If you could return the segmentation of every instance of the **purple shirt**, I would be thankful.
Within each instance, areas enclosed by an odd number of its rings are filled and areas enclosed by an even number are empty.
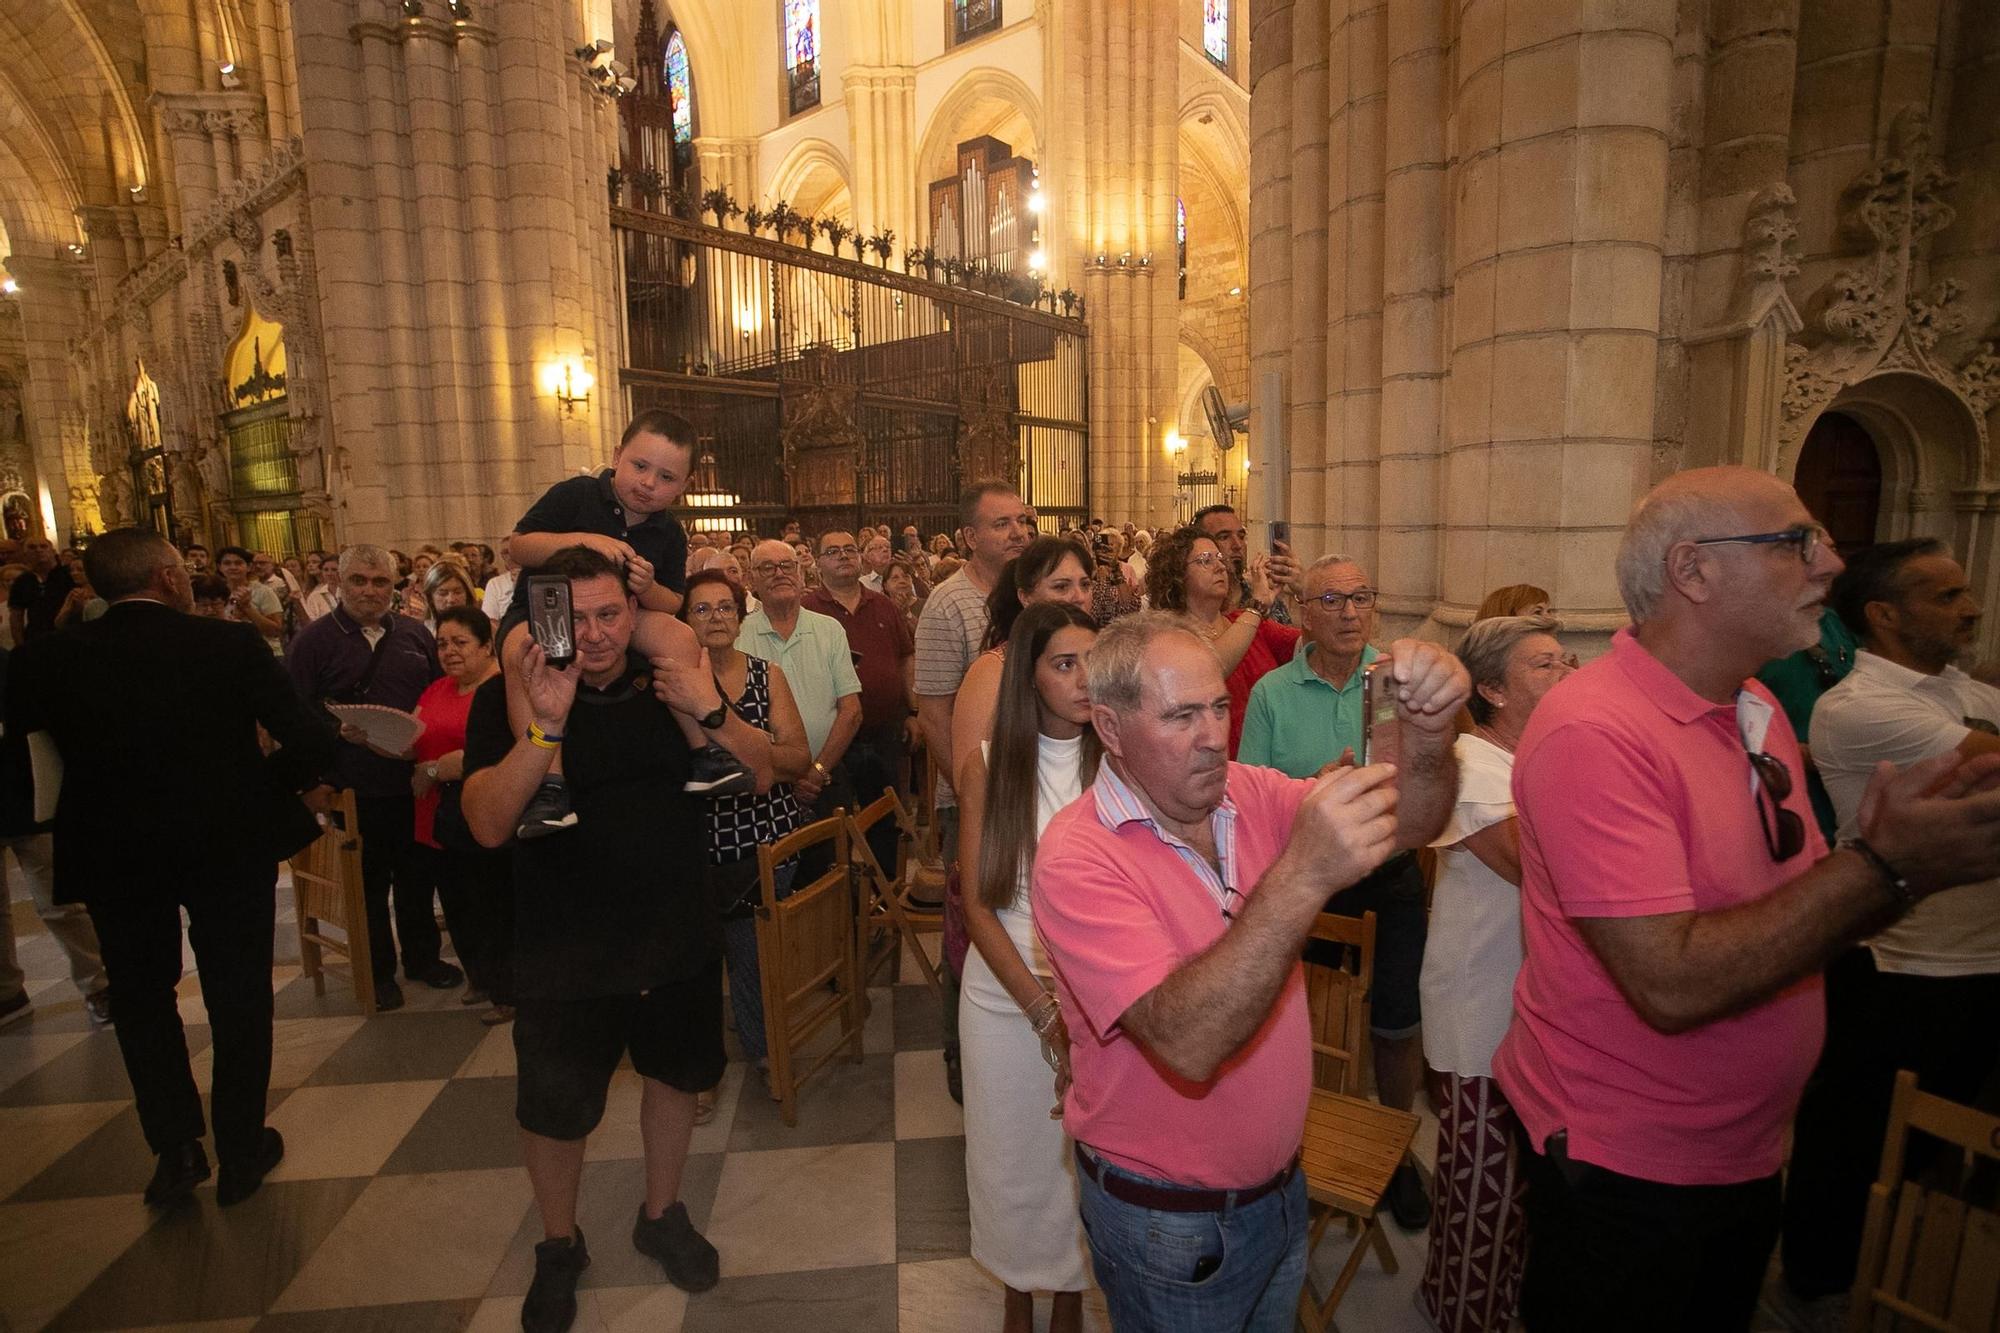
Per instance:
[[[411,711],[430,683],[440,675],[433,636],[418,620],[392,613],[379,622],[387,629],[378,649],[344,608],[336,608],[332,613],[310,623],[294,640],[286,663],[296,688],[307,703],[364,703]],[[333,781],[362,795],[409,795],[411,762],[389,759],[359,745],[341,741]],[[357,689],[377,650],[383,658],[364,694]]]

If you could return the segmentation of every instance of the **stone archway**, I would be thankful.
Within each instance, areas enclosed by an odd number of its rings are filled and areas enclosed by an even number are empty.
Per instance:
[[[1865,425],[1845,412],[1824,412],[1809,431],[1798,458],[1793,485],[1810,513],[1827,529],[1844,557],[1874,544],[1880,521],[1882,478],[1881,452]]]

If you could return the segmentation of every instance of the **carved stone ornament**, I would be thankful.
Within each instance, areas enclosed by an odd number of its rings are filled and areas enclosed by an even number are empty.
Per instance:
[[[856,481],[866,440],[855,421],[858,386],[834,382],[831,374],[837,353],[827,347],[807,348],[802,357],[803,379],[783,384],[781,401],[783,456],[791,505],[803,508],[853,505],[858,502]]]
[[[1840,232],[1867,250],[1855,265],[1839,270],[1804,304],[1804,327],[1786,349],[1780,451],[1794,453],[1814,418],[1843,390],[1874,375],[1895,370],[1933,380],[1962,399],[1973,416],[1982,447],[1986,437],[1985,410],[1992,403],[1990,381],[1983,381],[1975,394],[1974,377],[1991,373],[1977,356],[1959,371],[1937,357],[1940,340],[1964,330],[1965,316],[1958,307],[1961,285],[1950,278],[1923,286],[1924,241],[1951,224],[1955,214],[1947,196],[1957,180],[1932,153],[1927,116],[1914,105],[1899,112],[1891,128],[1888,153],[1856,177],[1840,199]]]

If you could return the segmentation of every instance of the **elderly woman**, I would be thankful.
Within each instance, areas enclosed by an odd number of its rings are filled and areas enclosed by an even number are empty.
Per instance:
[[[457,954],[470,980],[460,1002],[469,1005],[492,1001],[482,1020],[491,1026],[513,1018],[509,960],[512,940],[513,894],[509,852],[484,849],[472,837],[459,812],[466,732],[472,701],[479,687],[499,673],[492,649],[492,624],[476,606],[458,605],[439,611],[435,625],[438,662],[444,674],[423,691],[413,711],[426,727],[412,747],[415,835],[419,858],[437,890]]]
[[[810,771],[812,758],[802,718],[780,666],[737,649],[744,599],[740,586],[718,567],[689,575],[679,615],[705,649],[723,697],[740,717],[772,736],[775,783],[766,793],[707,797],[710,881],[724,921],[724,941],[731,1004],[744,1057],[765,1068],[767,1048],[754,918],[760,892],[756,857],[758,845],[772,842],[806,823],[806,814],[790,784]],[[777,867],[776,888],[779,898],[789,894],[796,861]],[[698,1097],[698,1121],[713,1115],[713,1092]]]
[[[1452,819],[1436,841],[1438,868],[1421,980],[1424,1055],[1438,1078],[1437,1202],[1430,1221],[1429,1248],[1418,1299],[1442,1333],[1482,1333],[1508,1329],[1518,1297],[1524,1252],[1521,1178],[1512,1147],[1516,1120],[1491,1075],[1491,1059],[1511,1020],[1513,984],[1522,962],[1519,829],[1511,794],[1513,753],[1537,705],[1572,669],[1551,617],[1497,617],[1473,624],[1457,651],[1475,685],[1469,703],[1474,729],[1455,741],[1461,783]]]
[[[423,575],[420,593],[405,600],[405,613],[422,618],[427,628],[436,633],[439,617],[447,609],[470,606],[478,609],[479,601],[475,594],[469,573],[463,563],[455,557],[447,557],[434,561]]]
[[[1267,616],[1276,592],[1266,556],[1253,557],[1244,573],[1249,595],[1239,610],[1227,611],[1233,580],[1227,561],[1213,540],[1188,526],[1164,535],[1155,545],[1144,588],[1150,608],[1187,614],[1214,649],[1224,671],[1231,700],[1229,755],[1236,758],[1250,692],[1260,678],[1277,666],[1292,659],[1300,638],[1300,630],[1271,622]]]

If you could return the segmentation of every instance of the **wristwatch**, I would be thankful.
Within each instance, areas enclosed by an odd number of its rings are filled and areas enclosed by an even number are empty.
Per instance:
[[[718,729],[726,723],[729,711],[726,703],[719,703],[715,709],[698,719],[698,724],[703,730],[710,731]]]
[[[424,772],[427,778],[435,783],[438,779],[438,764],[433,762],[424,765]]]

